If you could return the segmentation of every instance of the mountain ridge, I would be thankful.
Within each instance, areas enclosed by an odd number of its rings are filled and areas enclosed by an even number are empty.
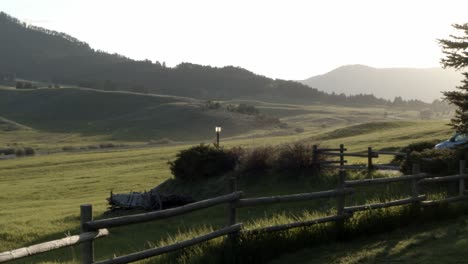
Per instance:
[[[401,97],[405,99],[417,99],[427,102],[431,102],[442,97],[442,92],[452,90],[458,85],[462,78],[460,73],[450,69],[444,69],[436,67],[426,68],[395,67],[389,68],[377,68],[360,64],[353,64],[351,65],[344,65],[339,67],[324,74],[314,76],[306,79],[300,82],[309,86],[325,92],[349,95],[373,93],[376,97],[392,100],[396,97]]]

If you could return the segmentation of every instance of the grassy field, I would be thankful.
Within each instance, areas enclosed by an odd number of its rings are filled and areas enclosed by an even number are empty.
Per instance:
[[[91,135],[84,133],[67,133],[45,129],[30,128],[13,131],[0,131],[0,146],[24,146],[31,145],[43,151],[48,149],[59,150],[64,146],[83,146],[105,142],[127,143],[130,149],[119,149],[88,151],[73,153],[58,153],[5,161],[0,161],[0,216],[0,251],[12,249],[78,233],[79,204],[93,203],[95,218],[106,217],[106,200],[111,190],[117,193],[148,190],[172,178],[167,163],[180,150],[203,141],[210,143],[213,132],[206,132],[207,136],[197,140],[170,145],[147,145],[147,141],[124,141],[107,134]],[[382,108],[350,108],[319,105],[309,106],[274,104],[254,102],[261,110],[281,117],[281,121],[289,125],[285,128],[248,130],[226,137],[223,130],[221,141],[225,147],[241,146],[246,148],[295,142],[318,143],[322,146],[335,147],[342,143],[352,152],[366,150],[369,145],[377,149],[395,149],[416,141],[448,138],[450,132],[446,126],[447,120],[417,121],[417,112]],[[96,243],[97,259],[103,259],[190,237],[224,225],[224,207],[217,207],[166,221],[112,229],[110,237],[102,239]],[[308,203],[301,203],[240,210],[239,219],[249,228],[301,219],[327,214],[334,210],[334,200]],[[315,191],[335,188],[336,175],[331,174],[316,180],[306,176],[286,181],[278,175],[241,180],[240,187],[249,197]],[[174,190],[201,199],[221,194],[225,189],[224,179],[214,179],[197,184],[179,184]],[[79,258],[79,248],[63,249],[14,263],[76,263]],[[366,190],[366,196],[357,196],[351,204],[400,197],[408,191],[406,186],[396,185],[390,188]],[[21,124],[34,124],[38,121],[23,119]],[[156,259],[149,263],[165,263],[166,259]],[[384,157],[375,162],[387,162],[391,157]],[[189,263],[188,259],[179,259],[179,263]],[[8,118],[18,121],[12,113]],[[349,162],[362,162],[358,158]],[[389,195],[382,197],[383,190]],[[132,149],[132,146],[146,147]],[[303,128],[300,133],[295,128]],[[199,251],[196,256],[203,255]],[[216,247],[218,240],[213,242]]]
[[[328,243],[321,246],[313,247],[291,254],[287,254],[271,262],[270,264],[291,263],[303,264],[322,263],[344,264],[367,263],[465,263],[468,256],[468,252],[465,250],[468,245],[468,216],[463,216],[456,219],[401,228],[387,233],[364,238],[360,238],[345,242],[335,243]]]

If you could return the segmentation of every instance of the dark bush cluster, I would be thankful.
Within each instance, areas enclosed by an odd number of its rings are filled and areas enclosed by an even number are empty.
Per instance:
[[[0,149],[0,155],[13,155],[13,154],[17,156],[30,156],[35,155],[36,151],[32,148],[30,147],[26,147],[22,148],[8,148]]]
[[[180,152],[177,155],[175,160],[169,163],[173,175],[179,179],[189,180],[207,178],[216,176],[220,176],[234,169],[238,163],[239,172],[242,176],[263,175],[270,173],[278,173],[288,177],[292,174],[299,176],[306,172],[310,172],[313,167],[313,154],[312,145],[300,143],[277,146],[267,146],[254,148],[247,151],[241,148],[224,149],[202,144]]]
[[[226,150],[222,148],[217,148],[210,145],[200,144],[200,145],[192,147],[188,149],[180,151],[176,156],[176,160],[168,162],[171,171],[176,179],[189,180],[205,179],[208,178],[222,175],[234,169],[239,160],[239,156],[241,155],[241,149]]]
[[[269,172],[277,172],[285,175],[289,175],[292,173],[299,176],[300,174],[310,172],[313,167],[313,146],[309,144],[299,143],[293,144],[286,144],[274,147],[269,146],[267,147],[260,147],[253,149],[242,157],[240,164],[240,166],[242,173],[247,175],[252,174]],[[319,159],[323,160],[326,158],[322,155]]]
[[[105,149],[110,148],[122,147],[126,146],[124,144],[106,143],[101,143],[97,145],[80,146],[82,147],[72,146],[66,146],[62,147],[62,150],[65,151],[87,150]]]

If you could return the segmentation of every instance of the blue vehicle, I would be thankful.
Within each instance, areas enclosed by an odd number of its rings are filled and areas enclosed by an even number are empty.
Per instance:
[[[441,142],[435,145],[435,149],[448,149],[463,148],[467,148],[468,146],[468,136],[465,134],[459,133],[455,133],[453,137],[448,140]]]

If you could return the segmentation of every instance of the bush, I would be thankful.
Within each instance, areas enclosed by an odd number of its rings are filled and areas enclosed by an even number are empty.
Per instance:
[[[239,159],[235,151],[227,151],[221,148],[217,148],[210,145],[200,144],[200,145],[192,147],[188,149],[180,151],[176,156],[176,160],[168,162],[172,173],[176,179],[191,180],[203,179],[222,175],[234,169]]]
[[[295,132],[298,133],[303,133],[305,131],[304,128],[300,127],[296,127],[298,128],[295,128]]]
[[[15,154],[15,149],[11,148],[6,148],[4,149],[0,149],[0,154],[9,155]]]
[[[35,150],[33,148],[29,147],[25,147],[24,150],[26,156],[30,156],[35,155]]]
[[[313,167],[313,146],[308,144],[300,143],[296,143],[291,145],[283,145],[275,147],[268,146],[266,147],[261,147],[253,149],[241,158],[240,165],[241,172],[245,175],[256,174],[263,174],[267,172],[275,172],[280,175],[284,175],[290,179],[292,174],[299,176],[305,172],[309,172]],[[321,160],[325,160],[325,158],[322,154]]]
[[[435,145],[441,141],[442,140],[435,140],[423,141],[412,143],[408,145],[405,147],[399,149],[398,151],[403,152],[421,152],[427,149],[433,149]],[[405,156],[395,156],[390,163],[402,165],[404,168],[403,172],[404,171],[410,171],[411,169],[412,168],[408,168],[408,163]]]
[[[278,148],[278,153],[276,162],[274,163],[278,171],[299,171],[312,168],[313,162],[313,148],[311,145],[299,143],[292,145],[283,145]]]
[[[272,168],[272,164],[275,162],[276,156],[274,147],[266,146],[268,147],[260,147],[250,150],[247,154],[243,155],[240,161],[240,165],[241,169],[244,174],[249,174],[264,173],[268,170]]]
[[[66,146],[62,147],[62,150],[65,151],[74,151],[78,149],[77,147],[71,146]]]
[[[15,153],[16,155],[16,156],[20,157],[25,155],[25,153],[24,149],[16,149]]]
[[[407,161],[403,164],[403,167],[409,170],[409,165],[417,163],[421,164],[421,170],[433,174],[438,174],[443,175],[454,174],[458,173],[459,167],[459,160],[463,157],[461,152],[456,150],[446,149],[426,149],[420,152],[412,152],[409,163]],[[431,159],[431,161],[426,161],[423,159]]]

